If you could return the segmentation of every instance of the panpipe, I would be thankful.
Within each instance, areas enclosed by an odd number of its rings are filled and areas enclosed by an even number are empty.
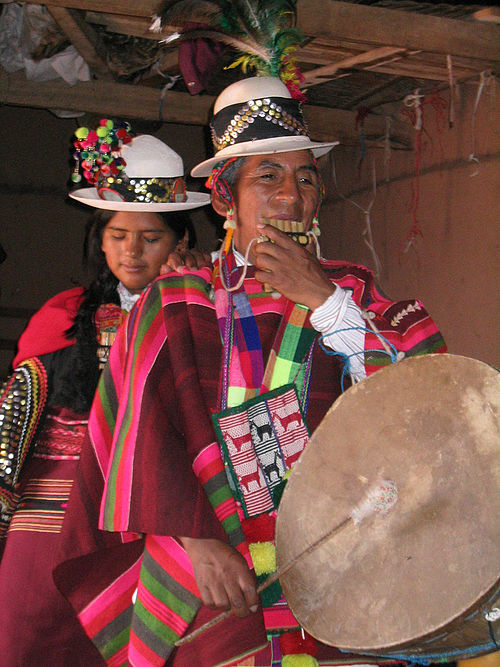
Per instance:
[[[283,232],[300,245],[306,246],[312,241],[305,230],[305,223],[301,221],[265,218],[263,218],[262,222],[271,226]],[[262,234],[262,241],[269,241],[268,237]]]
[[[305,223],[302,221],[278,219],[267,218],[263,218],[262,222],[271,226],[283,232],[301,246],[307,246],[312,240],[305,230]],[[263,286],[263,290],[267,292],[271,292],[275,290],[268,284],[264,282]],[[271,241],[266,235],[262,235],[260,239],[262,241]]]

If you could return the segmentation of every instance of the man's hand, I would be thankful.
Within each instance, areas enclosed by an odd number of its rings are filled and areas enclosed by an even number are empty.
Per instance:
[[[181,537],[180,539],[193,565],[196,581],[202,597],[203,603],[211,609],[231,610],[233,614],[239,617],[244,617],[258,609],[259,599],[256,589],[256,581],[253,573],[240,553],[230,545],[216,539],[201,539]]]
[[[191,270],[198,270],[205,266],[211,267],[212,265],[211,258],[209,254],[200,251],[195,248],[180,251],[178,250],[171,252],[168,257],[166,262],[161,266],[160,271],[161,275],[179,271],[184,267]]]
[[[288,299],[314,310],[325,302],[328,297],[335,292],[335,286],[329,281],[321,267],[320,263],[314,254],[314,246],[310,244],[307,248],[299,245],[284,233],[269,225],[258,226],[260,230],[274,243],[266,242],[258,243],[254,246],[255,264],[258,270],[255,275],[256,279],[269,285]]]

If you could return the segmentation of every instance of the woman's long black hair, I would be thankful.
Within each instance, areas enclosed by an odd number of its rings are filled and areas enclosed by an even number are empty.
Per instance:
[[[117,288],[118,280],[108,267],[105,255],[101,248],[104,228],[114,215],[116,211],[96,210],[87,223],[83,251],[83,263],[88,275],[89,285],[84,291],[84,298],[71,328],[66,332],[68,337],[76,340],[75,345],[56,352],[51,364],[54,373],[50,404],[68,407],[78,413],[86,412],[90,409],[100,375],[97,356],[97,334],[95,326],[95,313],[102,304],[111,303],[120,304]],[[187,230],[188,236],[188,247],[195,246],[195,234],[193,225],[187,213],[182,210],[166,213],[158,213],[167,227],[173,231],[178,242],[183,239]]]

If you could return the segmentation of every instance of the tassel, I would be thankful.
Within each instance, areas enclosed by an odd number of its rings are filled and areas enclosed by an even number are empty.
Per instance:
[[[274,544],[271,542],[255,542],[249,544],[249,548],[256,575],[269,574],[275,572],[276,568],[276,550]]]

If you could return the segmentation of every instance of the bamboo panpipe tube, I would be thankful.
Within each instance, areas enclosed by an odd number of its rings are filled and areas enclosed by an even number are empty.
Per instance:
[[[291,238],[300,245],[307,246],[311,241],[305,230],[305,224],[301,221],[277,219],[263,218],[262,222],[272,226],[288,235]],[[268,284],[264,282],[263,287],[264,291],[268,292],[272,292],[273,288]],[[262,234],[261,241],[269,241],[268,237]]]

